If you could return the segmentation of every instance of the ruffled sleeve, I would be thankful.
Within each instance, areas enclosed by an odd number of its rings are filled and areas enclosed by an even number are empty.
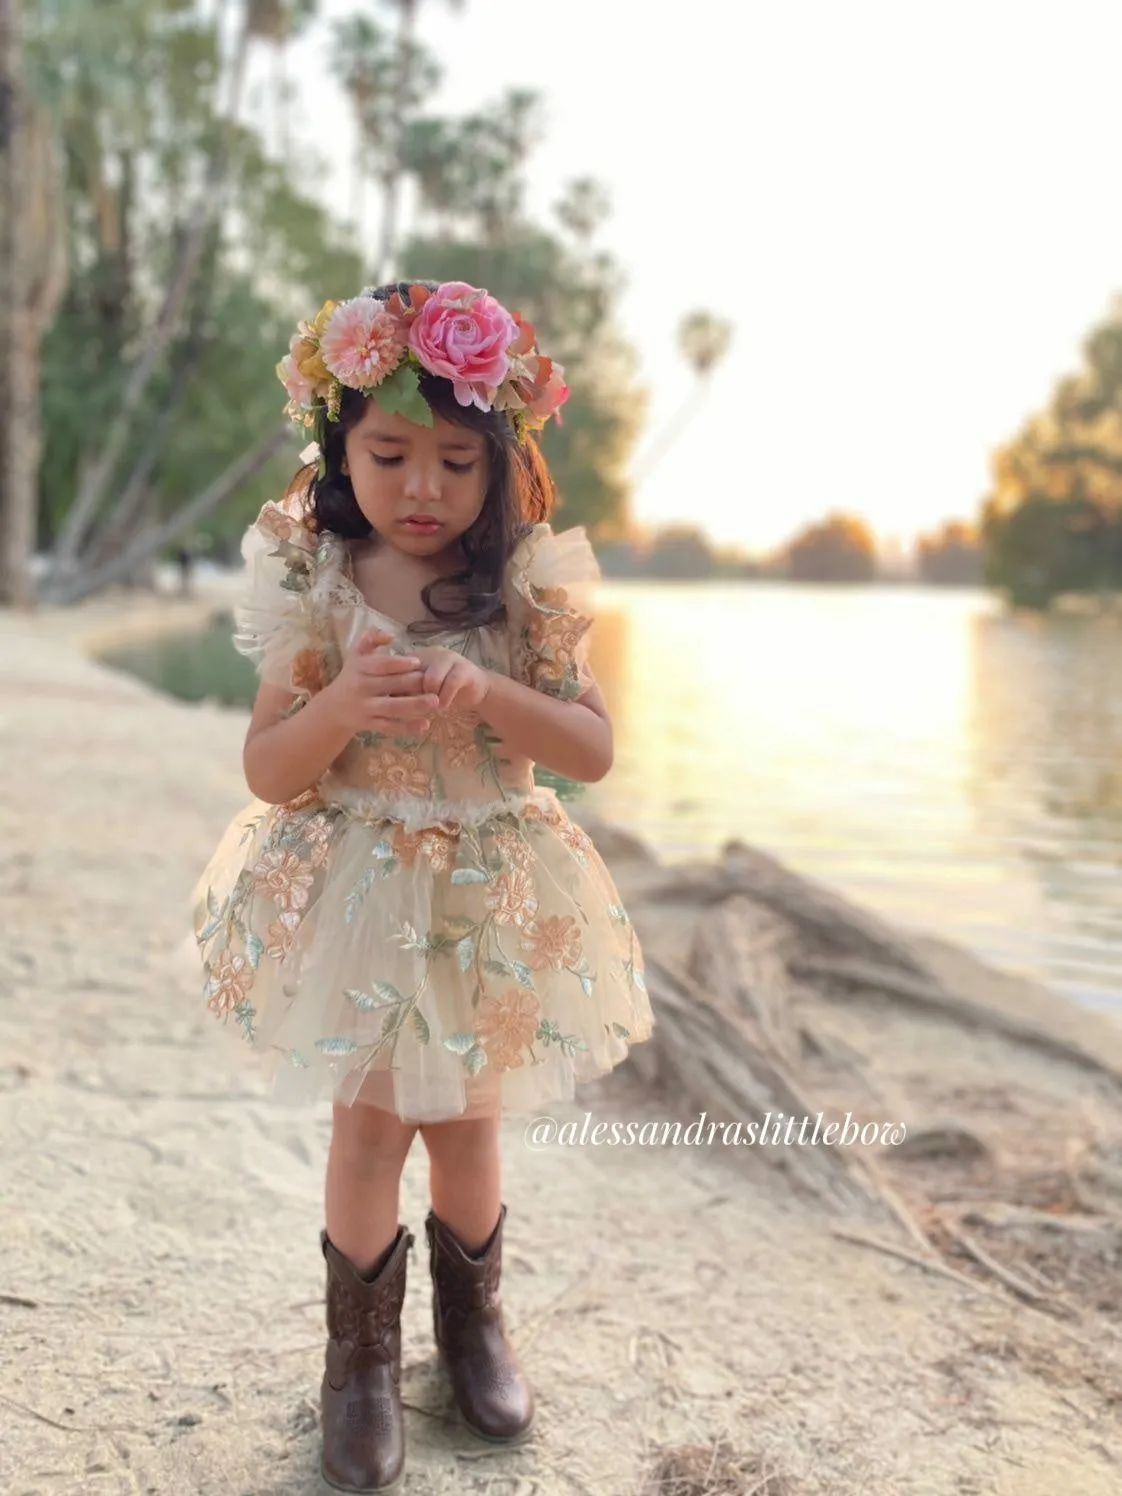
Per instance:
[[[234,648],[253,662],[262,681],[307,696],[322,686],[324,662],[311,594],[316,568],[317,538],[308,525],[305,507],[299,498],[287,498],[280,503],[268,501],[243,536],[241,551],[245,566],[240,593],[234,607]]]
[[[555,534],[548,523],[539,523],[518,545],[509,565],[506,599],[511,636],[511,664],[513,678],[560,699],[577,699],[595,683],[589,668],[595,589],[602,573],[583,525]]]

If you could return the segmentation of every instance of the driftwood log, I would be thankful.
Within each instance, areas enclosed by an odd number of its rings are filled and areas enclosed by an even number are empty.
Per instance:
[[[841,1121],[836,1095],[853,1096],[856,1120],[887,1120],[886,1102],[895,1103],[909,1136],[900,1148],[790,1145],[752,1149],[837,1215],[898,1224],[911,1240],[906,1248],[838,1221],[837,1236],[876,1248],[1062,1320],[1104,1311],[1104,1282],[1122,1266],[1122,1032],[1107,1022],[995,972],[956,986],[956,965],[939,942],[900,930],[755,848],[730,840],[713,861],[665,865],[631,833],[575,810],[609,867],[641,940],[656,1026],[652,1040],[634,1050],[627,1064],[649,1093],[687,1115],[762,1125],[783,1115]],[[957,1118],[901,1115],[909,1097],[897,1089],[887,1098],[862,1065],[862,1036],[902,1016],[1000,1040],[1016,1054],[1024,1052],[1076,1067],[1108,1095],[1113,1128],[1090,1138],[1077,1115],[1029,1184],[984,1132]],[[1073,1242],[1078,1242],[1083,1279],[1070,1283]]]

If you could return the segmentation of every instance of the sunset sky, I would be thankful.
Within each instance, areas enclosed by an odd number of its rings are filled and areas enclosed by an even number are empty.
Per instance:
[[[430,0],[421,29],[448,69],[440,107],[464,111],[518,84],[545,94],[550,132],[534,160],[534,203],[547,209],[567,179],[592,173],[607,185],[615,208],[603,236],[629,277],[618,319],[639,351],[652,406],[643,448],[662,438],[691,393],[693,379],[676,350],[679,317],[700,305],[733,319],[736,341],[701,407],[636,491],[632,514],[641,524],[699,521],[716,541],[765,550],[829,508],[848,507],[903,543],[947,516],[972,516],[987,485],[989,452],[1049,395],[1055,377],[1077,365],[1082,338],[1122,288],[1122,196],[1119,192],[1118,58],[1122,55],[1122,6],[1078,0],[1061,7],[986,0],[923,5],[892,0],[786,0],[782,5],[703,0],[675,9],[587,0],[538,7],[523,0],[470,0],[462,12]],[[341,211],[348,207],[349,121],[340,102],[320,116],[340,162]],[[314,79],[320,45],[296,48],[291,67]],[[359,0],[327,0],[328,15],[363,9]]]

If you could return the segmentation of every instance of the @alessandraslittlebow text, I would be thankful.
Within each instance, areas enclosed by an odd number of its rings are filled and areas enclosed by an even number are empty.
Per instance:
[[[897,1146],[905,1140],[907,1130],[903,1121],[857,1121],[847,1110],[843,1121],[825,1121],[822,1111],[813,1117],[767,1112],[761,1120],[735,1121],[709,1119],[705,1110],[689,1123],[664,1120],[624,1121],[617,1119],[593,1121],[593,1113],[563,1121],[547,1115],[535,1116],[525,1127],[525,1143],[535,1151],[552,1146],[851,1146],[855,1144]]]

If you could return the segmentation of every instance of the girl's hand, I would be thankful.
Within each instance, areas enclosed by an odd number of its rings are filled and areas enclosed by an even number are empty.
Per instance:
[[[381,629],[372,629],[363,634],[345,658],[340,672],[324,691],[341,723],[352,732],[374,732],[398,736],[407,736],[427,730],[432,712],[438,704],[436,693],[426,694],[424,666],[418,657],[390,655],[382,647],[394,640],[394,634]]]
[[[423,674],[423,691],[435,694],[439,709],[473,710],[482,705],[489,688],[489,672],[456,652],[443,646],[429,646],[417,649],[414,654],[422,660]]]

